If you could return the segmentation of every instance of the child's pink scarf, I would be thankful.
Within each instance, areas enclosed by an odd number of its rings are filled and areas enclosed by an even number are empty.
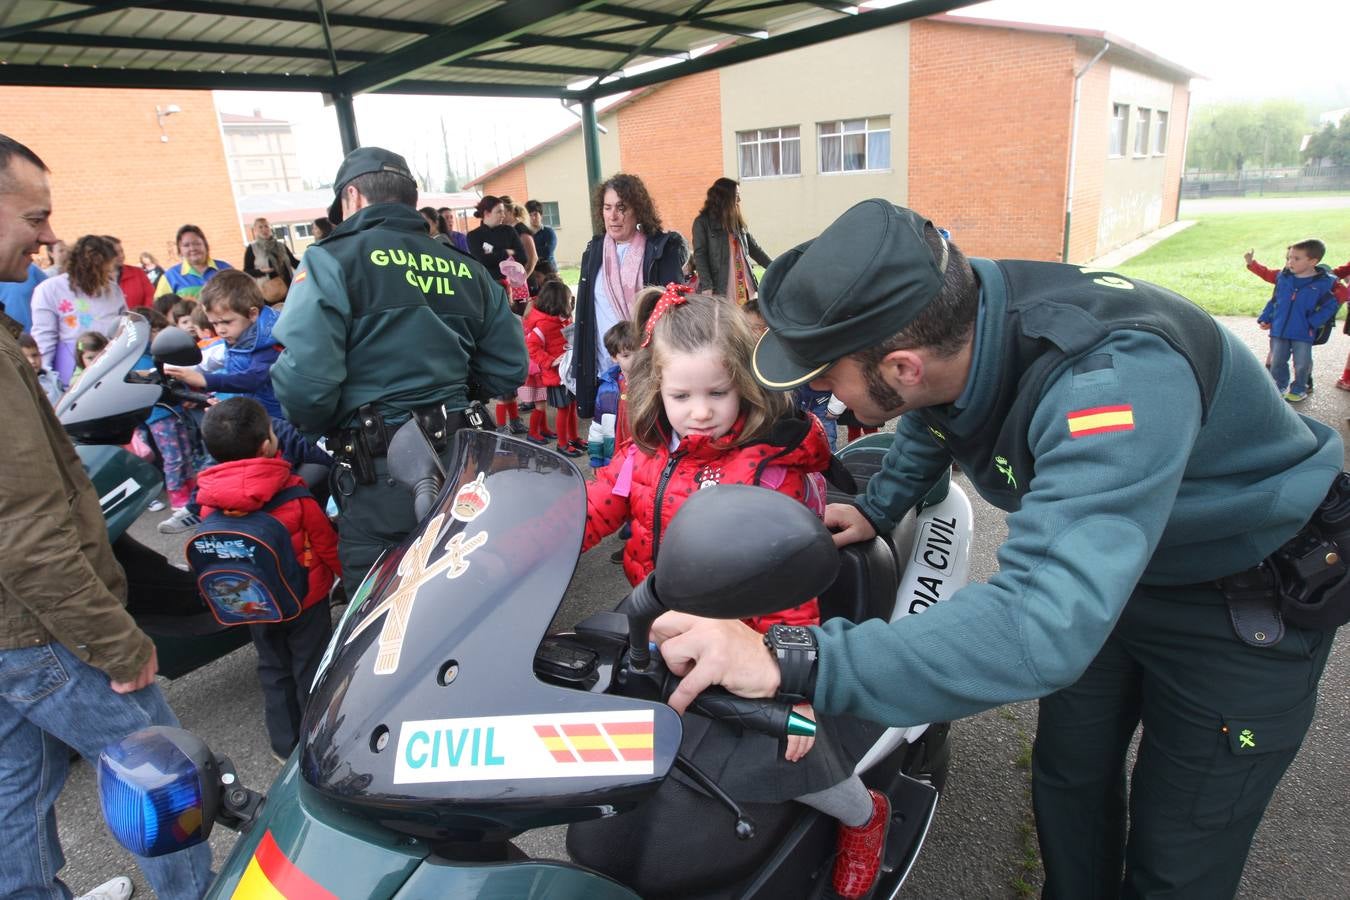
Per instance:
[[[622,321],[632,319],[631,302],[641,285],[643,260],[645,253],[645,235],[638,230],[628,244],[628,249],[621,266],[618,257],[617,245],[612,236],[606,233],[603,246],[603,274],[607,294],[615,312]]]

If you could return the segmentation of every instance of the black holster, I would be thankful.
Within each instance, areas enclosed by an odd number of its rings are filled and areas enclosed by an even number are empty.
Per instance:
[[[1350,472],[1337,475],[1327,494],[1307,524],[1256,567],[1215,580],[1226,599],[1236,634],[1246,643],[1260,647],[1273,646],[1283,635],[1285,623],[1308,629],[1331,631],[1350,621],[1350,572],[1345,551],[1350,548]]]

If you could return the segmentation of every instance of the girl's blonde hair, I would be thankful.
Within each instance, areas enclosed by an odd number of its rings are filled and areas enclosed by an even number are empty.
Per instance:
[[[650,343],[635,352],[631,370],[628,411],[632,437],[641,448],[650,453],[670,440],[671,428],[661,396],[661,371],[666,353],[697,353],[709,347],[720,352],[732,383],[738,393],[744,423],[735,445],[744,445],[763,438],[777,420],[789,414],[792,406],[787,395],[768,391],[752,376],[751,357],[756,339],[738,308],[723,297],[693,292],[685,296],[685,302],[669,308],[654,326]],[[646,324],[664,291],[659,288],[648,288],[636,294],[634,322],[638,335],[645,335]]]

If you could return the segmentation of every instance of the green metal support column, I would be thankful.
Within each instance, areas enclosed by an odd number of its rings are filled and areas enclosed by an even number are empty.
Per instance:
[[[341,92],[329,95],[334,105],[344,154],[349,154],[360,146],[352,94]]]
[[[601,161],[600,157],[598,121],[595,110],[595,98],[587,97],[581,101],[582,132],[587,172],[588,189],[593,195],[594,190],[602,181]]]

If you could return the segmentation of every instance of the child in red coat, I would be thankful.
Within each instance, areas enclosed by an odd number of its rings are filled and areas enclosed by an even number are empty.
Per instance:
[[[666,290],[648,289],[634,298],[635,320],[643,339],[631,365],[628,406],[632,444],[616,451],[614,460],[588,486],[587,549],[629,520],[634,532],[624,549],[624,572],[635,585],[654,569],[663,532],[689,495],[725,483],[757,484],[792,496],[824,513],[823,471],[829,466],[830,449],[820,422],[796,413],[786,395],[765,391],[753,377],[750,362],[755,337],[740,310],[724,298],[690,293],[687,286],[671,284]],[[860,897],[870,889],[878,870],[890,805],[883,794],[866,789],[843,754],[830,722],[822,720],[816,739],[791,736],[781,758],[776,740],[685,717],[685,748],[735,798],[749,802],[776,802],[796,798],[840,820],[839,849],[834,872],[834,888],[843,897]],[[762,633],[775,623],[818,625],[819,607],[814,599],[796,608],[746,621]],[[815,719],[811,706],[802,704],[797,711]]]
[[[299,616],[284,622],[248,625],[258,656],[258,673],[264,696],[265,721],[274,755],[284,760],[298,744],[301,718],[316,671],[331,635],[331,622],[327,597],[336,579],[341,577],[336,533],[324,512],[312,497],[306,496],[282,504],[270,513],[289,531],[296,557],[308,571],[308,588]],[[207,411],[200,429],[209,454],[219,463],[200,472],[197,491],[203,518],[216,510],[245,513],[258,510],[285,488],[304,484],[286,460],[277,456],[277,441],[267,410],[253,398],[237,397],[222,401]]]
[[[581,457],[587,445],[579,440],[575,397],[564,383],[559,364],[568,346],[568,335],[564,330],[570,325],[573,299],[570,289],[560,280],[552,279],[542,285],[523,321],[531,369],[538,369],[540,382],[547,392],[548,405],[556,410],[555,423],[559,452],[570,457]],[[541,444],[547,440],[535,430],[536,420],[532,414],[529,440]]]

